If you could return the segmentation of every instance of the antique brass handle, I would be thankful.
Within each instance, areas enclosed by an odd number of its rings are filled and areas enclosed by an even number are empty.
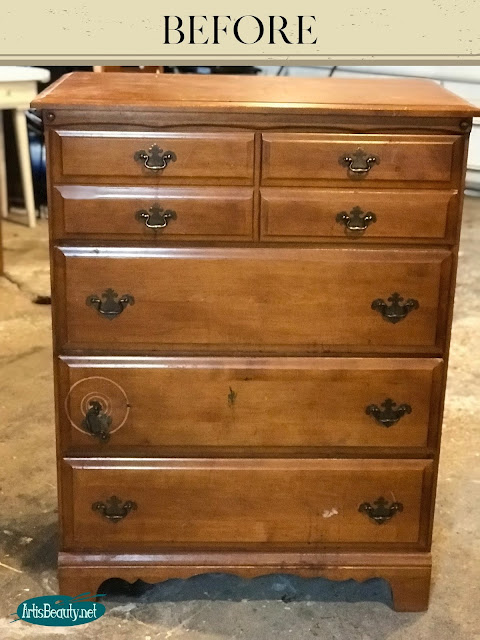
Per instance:
[[[419,302],[416,300],[411,298],[406,300],[397,293],[393,293],[387,300],[392,304],[388,305],[383,299],[377,299],[372,302],[371,309],[379,312],[386,321],[393,323],[397,323],[406,317],[411,311],[419,308]]]
[[[112,496],[104,502],[96,502],[92,504],[92,510],[97,511],[108,520],[115,523],[124,518],[133,510],[137,510],[137,505],[135,502],[131,501],[122,502],[117,496]]]
[[[83,428],[89,433],[103,442],[107,442],[111,436],[109,432],[112,422],[112,418],[107,414],[102,411],[102,405],[96,400],[90,400],[90,408],[89,408],[82,423]]]
[[[339,161],[341,165],[347,167],[348,171],[353,174],[362,175],[367,174],[375,164],[379,164],[380,160],[377,156],[367,154],[363,149],[359,148],[352,154],[346,154],[340,157]]]
[[[376,405],[373,404],[366,407],[366,414],[371,416],[381,425],[388,428],[396,424],[403,416],[412,412],[412,409],[410,405],[405,403],[398,406],[392,399],[388,398],[381,405],[382,409]]]
[[[403,504],[399,502],[392,502],[390,503],[382,497],[377,498],[372,504],[368,502],[362,503],[359,507],[358,511],[367,515],[372,520],[379,525],[384,524],[390,520],[395,514],[403,511]]]
[[[377,219],[375,213],[371,212],[364,213],[361,208],[356,205],[349,213],[345,212],[341,212],[336,215],[336,222],[344,225],[346,234],[357,235],[362,235],[371,223],[375,223]]]
[[[97,295],[94,294],[87,297],[86,304],[88,306],[94,307],[100,315],[110,320],[121,314],[126,307],[134,304],[134,297],[129,294],[125,294],[118,299],[118,295],[112,288],[108,288],[102,293],[101,298]]]
[[[152,206],[148,211],[144,210],[140,210],[135,213],[135,219],[140,222],[143,222],[147,228],[155,230],[165,228],[168,224],[169,220],[176,220],[176,212],[172,210],[168,210],[164,211],[163,208],[156,206]]]
[[[172,151],[164,151],[155,144],[150,147],[148,151],[142,149],[134,153],[134,160],[138,162],[143,162],[145,168],[152,171],[157,171],[164,170],[170,162],[175,162],[177,159],[176,154]]]

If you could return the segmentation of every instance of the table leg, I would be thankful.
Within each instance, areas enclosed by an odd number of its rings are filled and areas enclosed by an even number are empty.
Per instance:
[[[6,173],[5,146],[3,122],[3,112],[0,108],[0,215],[6,219],[8,212],[7,178]]]
[[[34,198],[31,161],[30,154],[27,124],[24,110],[17,109],[15,112],[15,129],[18,153],[20,165],[24,200],[28,218],[28,224],[31,228],[36,226],[36,214]]]

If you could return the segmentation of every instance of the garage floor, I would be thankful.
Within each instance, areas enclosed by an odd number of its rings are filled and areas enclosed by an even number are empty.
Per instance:
[[[49,294],[47,231],[45,222],[35,231],[13,223],[4,223],[6,278],[0,278],[0,639],[5,640],[67,637],[128,640],[220,640],[224,639],[271,640],[318,638],[325,640],[443,640],[472,640],[480,637],[480,538],[478,534],[480,519],[480,427],[480,199],[466,198],[447,398],[434,537],[434,573],[430,611],[422,614],[399,614],[389,609],[389,587],[383,581],[335,583],[321,579],[303,580],[285,576],[268,576],[247,582],[231,576],[199,576],[187,581],[171,581],[140,591],[122,592],[121,585],[112,585],[113,593],[104,601],[108,611],[101,620],[81,627],[41,627],[22,622],[11,624],[9,616],[25,598],[56,593],[56,492],[50,324],[50,307],[31,302],[37,295]]]

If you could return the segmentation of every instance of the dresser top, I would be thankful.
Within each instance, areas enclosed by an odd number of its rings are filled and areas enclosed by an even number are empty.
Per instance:
[[[32,103],[33,108],[48,109],[111,110],[118,109],[154,111],[226,111],[239,112],[306,111],[319,114],[370,115],[452,116],[469,117],[480,115],[480,110],[432,81],[420,79],[346,78],[306,78],[249,76],[176,74],[116,73],[74,72],[64,76],[41,93]]]

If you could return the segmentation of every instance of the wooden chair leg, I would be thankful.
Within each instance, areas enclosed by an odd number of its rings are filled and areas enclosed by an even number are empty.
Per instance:
[[[15,112],[15,130],[18,153],[20,165],[23,192],[28,219],[28,224],[31,228],[36,226],[36,214],[34,197],[31,162],[30,153],[27,124],[24,110],[17,109]]]
[[[0,108],[0,214],[3,218],[7,218],[8,214],[8,204],[7,181],[6,170],[5,147],[3,120],[3,113]]]

